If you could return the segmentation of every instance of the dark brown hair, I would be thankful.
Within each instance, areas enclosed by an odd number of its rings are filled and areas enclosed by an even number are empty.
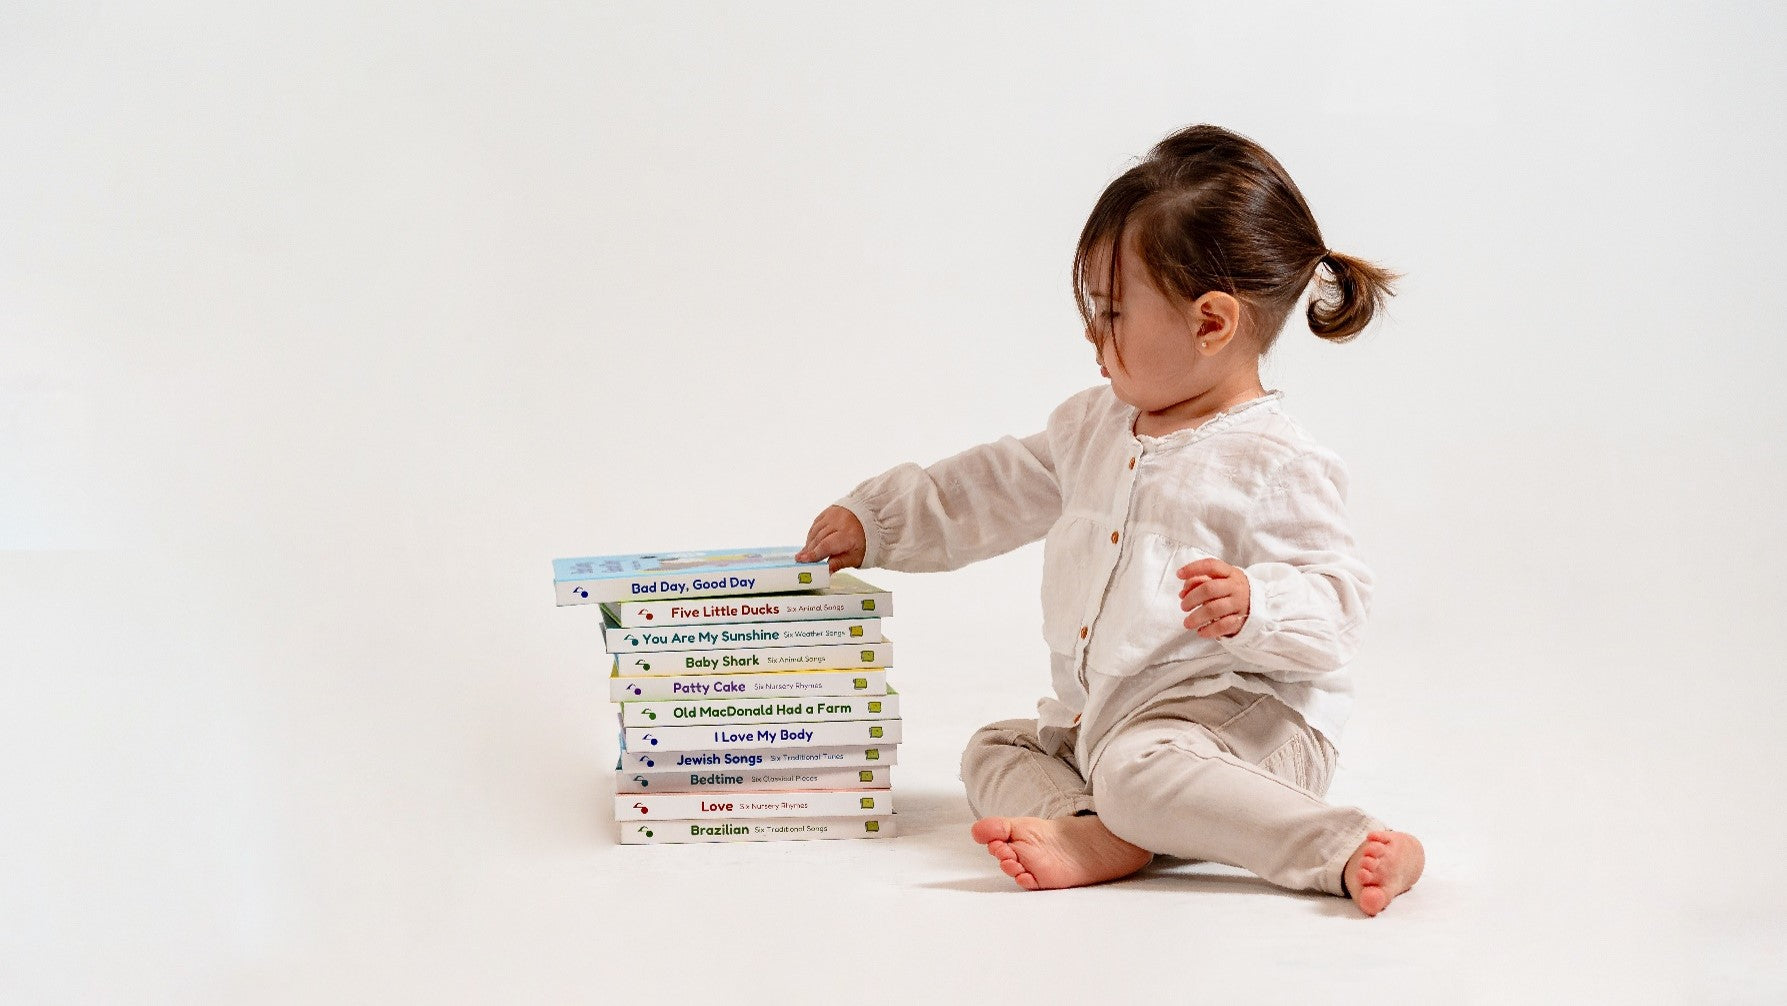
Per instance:
[[[1107,335],[1100,332],[1088,284],[1088,263],[1101,248],[1110,248],[1109,294],[1116,298],[1120,257],[1126,243],[1136,250],[1153,285],[1168,297],[1187,303],[1213,290],[1229,293],[1243,305],[1244,328],[1257,334],[1262,354],[1271,347],[1287,316],[1313,278],[1318,284],[1305,312],[1312,332],[1325,339],[1344,343],[1365,328],[1390,294],[1395,275],[1366,261],[1329,251],[1303,195],[1278,161],[1255,142],[1219,127],[1199,124],[1179,130],[1159,142],[1142,161],[1111,182],[1096,203],[1081,234],[1073,263],[1073,286],[1088,335],[1101,349]]]

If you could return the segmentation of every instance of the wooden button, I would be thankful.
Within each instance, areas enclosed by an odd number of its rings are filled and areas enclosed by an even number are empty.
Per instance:
[[[1128,468],[1132,470],[1136,467],[1136,459],[1132,457],[1128,463]]]
[[[1113,531],[1111,535],[1110,540],[1113,544],[1117,543],[1119,539],[1119,532]]]
[[[1084,639],[1088,636],[1089,630],[1087,626],[1082,626],[1080,630],[1080,638]]]

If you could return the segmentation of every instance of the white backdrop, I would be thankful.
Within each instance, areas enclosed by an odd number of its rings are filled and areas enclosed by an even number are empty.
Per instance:
[[[1267,384],[1353,467],[1355,519],[1382,584],[1340,791],[1433,838],[1434,874],[1354,956],[1371,978],[1422,974],[1439,991],[1466,974],[1551,992],[1741,998],[1784,990],[1780,702],[1784,460],[1776,258],[1783,234],[1787,18],[1773,5],[980,5],[185,5],[115,8],[13,3],[0,10],[0,747],[4,759],[0,994],[40,1000],[443,996],[571,999],[663,985],[676,960],[622,954],[624,922],[662,941],[743,897],[718,858],[628,858],[604,817],[613,745],[588,613],[551,607],[547,560],[563,555],[798,542],[814,512],[865,475],[1040,425],[1055,402],[1099,379],[1066,283],[1077,229],[1103,185],[1173,127],[1207,120],[1259,139],[1298,179],[1332,246],[1407,273],[1386,320],[1356,344],[1329,347],[1293,325],[1270,361]],[[1034,547],[947,577],[892,576],[910,737],[896,784],[919,795],[913,852],[777,850],[789,921],[855,916],[802,879],[864,893],[866,912],[965,990],[1058,989],[967,955],[990,925],[1047,941],[1022,912],[1130,920],[1130,902],[988,900],[956,797],[952,761],[968,728],[1026,710],[1042,685]],[[1258,959],[1295,972],[1340,938],[1325,916]],[[1255,895],[1206,903],[1188,933],[1227,928]],[[895,971],[888,998],[929,989],[925,968]],[[1153,989],[1164,974],[1125,964],[1112,974]],[[841,969],[789,994],[852,988]],[[1520,939],[1532,912],[1558,921]]]

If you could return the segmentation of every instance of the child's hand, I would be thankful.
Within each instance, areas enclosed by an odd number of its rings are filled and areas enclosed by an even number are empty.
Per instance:
[[[1243,627],[1250,611],[1250,588],[1248,578],[1243,570],[1217,559],[1210,558],[1193,562],[1180,568],[1176,574],[1185,582],[1180,592],[1182,610],[1190,612],[1184,623],[1186,628],[1193,630],[1202,638],[1232,637]]]
[[[834,505],[828,507],[819,514],[809,530],[803,550],[795,556],[799,562],[815,561],[822,557],[830,557],[829,569],[834,573],[842,569],[860,566],[865,557],[866,539],[864,528],[854,513],[843,507]]]

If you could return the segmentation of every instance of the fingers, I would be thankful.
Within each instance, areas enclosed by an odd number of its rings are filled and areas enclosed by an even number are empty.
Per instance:
[[[858,567],[864,562],[866,547],[865,534],[859,519],[849,509],[834,505],[823,510],[814,521],[808,532],[806,543],[796,557],[797,561],[807,562],[829,559],[829,570],[834,573],[845,568]]]
[[[1245,593],[1233,580],[1224,579],[1206,580],[1181,591],[1180,598],[1181,609],[1188,612],[1219,599],[1236,597]]]
[[[830,559],[830,572],[836,572],[842,568],[859,566],[864,556],[864,544],[859,540],[853,541],[851,536],[844,530],[828,532],[811,550],[815,557],[826,557]]]
[[[801,562],[810,562],[835,554],[826,543],[839,534],[849,532],[854,521],[854,515],[844,508],[833,506],[825,509],[815,518],[807,534],[803,549],[794,557]]]
[[[1230,576],[1237,572],[1237,568],[1221,560],[1213,557],[1194,561],[1176,570],[1176,575],[1183,579],[1188,579],[1201,577],[1206,579]]]
[[[1239,599],[1232,597],[1222,597],[1191,608],[1184,621],[1185,627],[1200,632],[1211,624],[1232,617],[1245,616],[1246,608]]]
[[[1245,623],[1247,617],[1245,613],[1229,615],[1206,624],[1196,629],[1196,634],[1203,638],[1210,639],[1233,636],[1239,632]]]
[[[825,533],[824,525],[827,517],[827,513],[823,512],[815,518],[806,535],[802,550],[796,554],[795,559],[800,562],[808,562],[815,561],[821,554],[814,552],[818,542]]]
[[[1182,624],[1205,639],[1231,635],[1239,631],[1246,619],[1249,609],[1249,596],[1245,576],[1210,579],[1195,576],[1181,593],[1181,608],[1189,613]]]
[[[802,559],[802,561],[815,561],[820,558],[833,556],[847,550],[847,536],[842,529],[829,528],[820,530],[815,537],[811,539],[806,551],[801,555],[812,557]]]

